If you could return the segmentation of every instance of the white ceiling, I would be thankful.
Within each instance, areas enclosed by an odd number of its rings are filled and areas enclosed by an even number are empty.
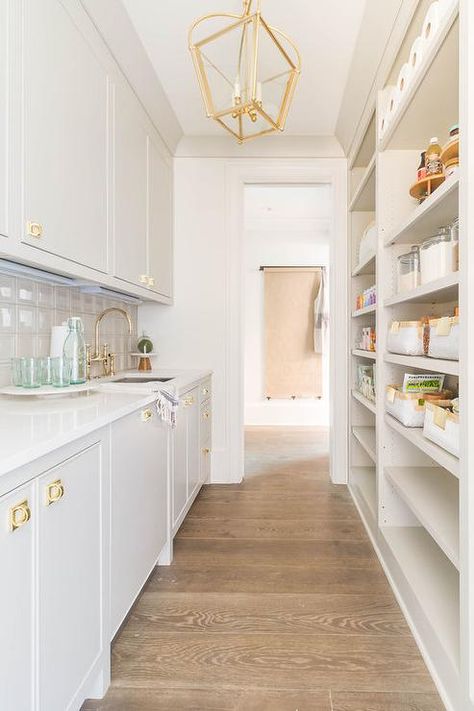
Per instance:
[[[366,0],[262,0],[262,14],[269,23],[284,31],[295,41],[302,55],[302,73],[288,119],[285,133],[293,135],[334,135],[343,94]],[[222,135],[222,129],[205,116],[201,98],[187,46],[187,31],[193,20],[206,13],[218,11],[239,13],[243,7],[240,0],[122,0],[180,123],[185,135]]]

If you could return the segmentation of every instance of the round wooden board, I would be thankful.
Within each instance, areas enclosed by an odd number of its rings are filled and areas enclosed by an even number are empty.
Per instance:
[[[425,178],[412,185],[409,192],[412,197],[420,201],[432,194],[432,192],[444,182],[445,178],[444,174],[440,174],[436,175],[432,175]]]

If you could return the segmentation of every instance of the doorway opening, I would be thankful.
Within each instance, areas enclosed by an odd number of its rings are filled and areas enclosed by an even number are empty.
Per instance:
[[[297,442],[308,453],[311,442],[317,443],[317,450],[328,457],[329,411],[329,268],[333,218],[332,192],[330,184],[259,184],[244,185],[243,248],[242,252],[244,369],[244,423],[246,434],[246,474],[251,476],[256,444],[260,451],[265,440],[276,456],[280,435],[288,443]],[[294,457],[299,449],[290,447]]]

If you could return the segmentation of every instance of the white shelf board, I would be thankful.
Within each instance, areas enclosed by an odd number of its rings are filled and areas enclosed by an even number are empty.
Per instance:
[[[350,479],[349,483],[352,494],[356,498],[359,510],[369,526],[373,531],[377,519],[376,514],[377,509],[376,494],[376,471],[375,467],[353,467],[350,471]],[[367,513],[370,515],[368,520]]]
[[[354,193],[349,205],[349,211],[358,211],[371,212],[375,211],[375,161],[376,157],[374,153],[363,175],[361,180]]]
[[[384,306],[388,307],[402,303],[433,303],[448,302],[458,300],[459,296],[459,272],[457,271],[409,291],[390,297],[384,300]]]
[[[454,476],[459,478],[459,459],[431,441],[424,437],[422,428],[411,428],[403,426],[401,423],[390,415],[385,414],[385,423],[422,451],[436,463],[451,472]]]
[[[352,317],[355,318],[370,314],[375,313],[376,309],[376,306],[377,305],[373,304],[368,306],[361,309],[356,310],[352,312]]]
[[[358,265],[353,269],[352,274],[352,278],[360,275],[372,274],[375,276],[376,267],[375,269],[376,255],[377,254],[373,253],[367,258],[363,261],[358,263]]]
[[[379,143],[380,150],[393,149],[407,149],[416,148],[421,151],[427,142],[426,133],[429,118],[430,135],[444,135],[447,128],[458,120],[459,104],[459,83],[457,74],[453,74],[453,68],[459,65],[459,47],[457,19],[460,10],[457,2],[445,17],[442,24],[432,42],[427,48],[419,68],[407,86],[405,96],[398,106],[386,130]]]
[[[423,356],[410,356],[388,353],[384,355],[384,361],[390,363],[407,367],[416,368],[434,373],[441,373],[449,375],[459,376],[459,361],[430,358]]]
[[[353,426],[352,431],[353,435],[357,440],[365,451],[374,462],[376,461],[376,432],[375,427],[365,426]]]
[[[377,353],[372,351],[369,351],[361,349],[354,349],[353,348],[352,353],[353,356],[366,358],[372,360],[376,360],[377,358]]]
[[[356,390],[352,390],[352,397],[362,404],[363,405],[374,414],[376,413],[376,408],[375,403],[369,400]]]
[[[407,244],[419,243],[433,235],[440,226],[449,224],[459,215],[459,175],[453,175],[445,180],[440,187],[420,204],[414,208],[412,212],[401,221],[394,230],[387,235],[384,240],[385,247],[396,243]]]
[[[459,485],[457,480],[444,469],[436,467],[389,467],[384,470],[388,478],[401,497],[440,547],[455,567],[459,569]]]
[[[425,616],[455,669],[459,671],[459,630],[460,626],[459,589],[459,575],[457,571],[424,528],[420,527],[385,527],[381,529],[387,542],[401,569],[407,583],[422,609]]]

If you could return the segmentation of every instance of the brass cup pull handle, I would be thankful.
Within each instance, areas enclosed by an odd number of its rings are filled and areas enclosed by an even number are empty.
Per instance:
[[[64,496],[64,486],[61,480],[59,479],[54,481],[47,485],[46,490],[46,504],[48,506],[57,502]]]
[[[41,224],[37,222],[32,221],[28,221],[26,227],[27,235],[32,237],[39,238],[43,235],[43,228]]]
[[[153,413],[151,409],[147,409],[143,411],[142,410],[141,417],[142,421],[145,422],[149,421],[153,416]]]
[[[16,530],[25,524],[30,520],[31,516],[31,511],[29,507],[28,501],[26,498],[25,500],[14,506],[10,508],[9,515],[9,530],[12,532]]]

